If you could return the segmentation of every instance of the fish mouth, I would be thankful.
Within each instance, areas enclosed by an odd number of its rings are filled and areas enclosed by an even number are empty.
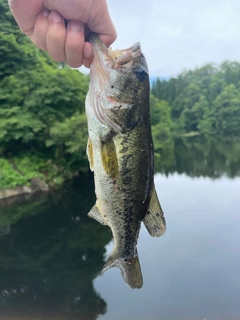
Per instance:
[[[122,83],[119,79],[123,73],[132,74],[134,67],[136,70],[135,59],[141,59],[142,53],[140,43],[138,42],[129,48],[121,50],[112,50],[111,48],[107,48],[104,43],[100,40],[97,34],[91,33],[89,36],[89,41],[92,46],[94,55],[92,63],[90,67],[90,90],[91,94],[89,94],[90,104],[97,119],[104,125],[115,133],[123,133],[124,131],[121,125],[112,119],[113,113],[108,113],[113,110],[130,110],[131,104],[123,97],[119,98],[118,91],[113,91],[114,85],[110,85],[111,81],[116,81]]]
[[[121,67],[130,68],[134,59],[142,54],[141,50],[141,46],[139,42],[136,43],[132,46],[126,49],[122,49],[120,50],[118,49],[114,50],[111,48],[107,48],[104,43],[100,40],[97,34],[93,33],[92,32],[89,36],[89,41],[92,45],[93,50],[94,54],[94,59],[99,59],[103,67],[104,64],[107,67],[117,68],[116,69]]]

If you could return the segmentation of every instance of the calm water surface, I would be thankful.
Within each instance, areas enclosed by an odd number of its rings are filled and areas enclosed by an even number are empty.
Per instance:
[[[155,178],[157,191],[162,200],[166,214],[168,230],[164,237],[158,239],[150,238],[146,230],[142,227],[138,248],[144,279],[144,286],[142,290],[136,291],[129,290],[121,281],[118,270],[113,269],[96,279],[94,283],[96,289],[107,302],[108,306],[108,313],[99,319],[164,319],[168,320],[179,319],[223,319],[240,319],[240,278],[239,274],[240,266],[239,241],[240,227],[239,217],[240,203],[240,177],[233,180],[225,178],[213,181],[207,178],[192,179],[184,175],[174,175],[167,178],[157,174]],[[110,287],[105,284],[111,283]]]
[[[191,151],[183,152],[185,145],[180,145],[169,158],[173,157],[172,166],[161,170],[172,174],[156,174],[155,179],[156,189],[165,212],[167,223],[167,233],[161,238],[151,238],[143,225],[140,234],[138,250],[145,284],[141,290],[132,290],[122,280],[119,269],[114,268],[101,275],[101,269],[112,248],[111,231],[88,217],[87,214],[95,200],[93,183],[91,179],[82,177],[63,189],[45,196],[41,194],[33,199],[13,199],[12,203],[0,202],[0,320],[90,320],[94,319],[119,320],[155,319],[174,320],[240,320],[240,314],[240,242],[239,238],[240,232],[239,212],[240,208],[240,179],[238,175],[240,154],[231,152],[225,157],[222,153],[216,158],[202,160],[202,172],[199,165],[202,152],[207,149],[191,145]],[[191,160],[194,147],[199,154],[194,164]],[[226,153],[226,148],[219,148]]]

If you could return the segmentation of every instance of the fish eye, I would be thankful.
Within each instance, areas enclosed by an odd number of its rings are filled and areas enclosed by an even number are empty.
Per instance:
[[[142,66],[141,66],[133,72],[136,76],[138,80],[138,81],[143,82],[148,78],[148,71]]]

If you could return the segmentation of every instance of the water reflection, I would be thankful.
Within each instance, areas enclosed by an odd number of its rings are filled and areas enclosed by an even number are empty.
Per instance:
[[[105,245],[111,240],[111,235],[108,229],[88,218],[87,213],[94,201],[93,184],[91,179],[83,179],[73,184],[65,193],[62,189],[37,202],[32,200],[5,208],[2,207],[0,217],[0,228],[1,232],[0,243],[0,311],[1,319],[10,319],[14,320],[25,319],[52,319],[86,319],[91,320],[106,312],[106,303],[94,289],[92,281],[100,272],[104,263]]]
[[[225,177],[214,180],[207,178],[193,179],[185,175],[174,174],[169,177],[158,174],[155,177],[155,186],[164,209],[167,222],[167,232],[162,238],[151,238],[143,225],[141,229],[138,244],[138,252],[144,279],[143,289],[139,290],[129,290],[121,280],[120,271],[116,268],[112,268],[101,277],[96,278],[95,283],[96,290],[106,299],[108,306],[107,314],[99,317],[99,320],[121,320],[125,319],[138,320],[240,320],[240,279],[239,274],[240,266],[239,243],[240,226],[239,217],[240,198],[239,196],[240,178],[230,179]],[[105,285],[111,283],[110,287]]]
[[[238,275],[239,265],[236,237],[239,232],[239,224],[236,223],[240,204],[238,194],[239,180],[219,179],[213,183],[210,179],[186,179],[180,175],[173,175],[169,178],[157,175],[155,181],[157,191],[166,213],[168,231],[162,239],[152,239],[143,227],[139,238],[139,253],[144,276],[144,287],[139,291],[134,291],[128,288],[123,281],[117,268],[110,270],[102,277],[98,277],[104,263],[106,245],[111,241],[111,230],[88,218],[87,214],[95,201],[93,181],[88,177],[81,177],[61,190],[57,190],[49,194],[41,194],[29,199],[21,197],[0,202],[0,320],[91,320],[99,318],[114,319],[159,319],[161,314],[164,319],[206,319],[205,307],[212,302],[214,293],[220,282],[224,285],[221,292],[228,292],[226,310],[236,309],[235,315],[240,315],[233,296],[239,296],[239,287],[235,279]],[[166,175],[183,172],[192,177],[207,176],[214,178],[226,175],[232,178],[240,174],[240,139],[234,139],[229,141],[212,139],[205,141],[199,137],[167,141],[157,145],[158,153],[155,158],[156,170]],[[209,286],[213,265],[217,280]],[[222,305],[224,301],[222,297],[214,296],[218,307]],[[213,315],[216,310],[214,305],[208,314]],[[228,291],[229,283],[236,294]],[[183,307],[187,310],[180,317]],[[205,308],[199,308],[199,300]],[[200,288],[197,294],[194,288]],[[202,281],[208,274],[207,281]],[[189,318],[182,316],[189,313]],[[238,319],[232,316],[227,319]],[[97,289],[93,284],[94,278]]]
[[[202,137],[189,137],[187,138],[180,138],[173,141],[167,141],[160,150],[156,153],[155,162],[155,166],[156,172],[161,172],[167,175],[175,172],[180,173],[184,173],[192,177],[198,177],[202,176],[214,178],[218,178],[226,174],[228,177],[233,178],[240,175],[240,137],[224,138],[219,138],[209,137],[207,140]]]

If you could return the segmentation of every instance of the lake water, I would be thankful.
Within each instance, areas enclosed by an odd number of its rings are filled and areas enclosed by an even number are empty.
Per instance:
[[[137,291],[130,288],[123,282],[119,268],[113,268],[101,275],[101,270],[105,260],[112,248],[111,231],[86,216],[94,201],[95,197],[92,179],[81,177],[62,189],[45,196],[40,195],[28,200],[19,199],[11,204],[0,203],[0,320],[91,320],[95,319],[128,320],[240,320],[240,218],[240,192],[239,162],[240,154],[231,152],[224,158],[222,154],[212,160],[205,158],[202,162],[203,168],[201,177],[199,165],[201,157],[193,158],[193,144],[190,151],[183,152],[185,159],[180,161],[180,149],[175,146],[172,166],[164,169],[169,174],[156,174],[155,179],[156,189],[165,213],[167,224],[166,234],[160,238],[151,238],[143,225],[139,237],[138,250],[144,281],[143,288]],[[177,169],[176,164],[181,164]]]

